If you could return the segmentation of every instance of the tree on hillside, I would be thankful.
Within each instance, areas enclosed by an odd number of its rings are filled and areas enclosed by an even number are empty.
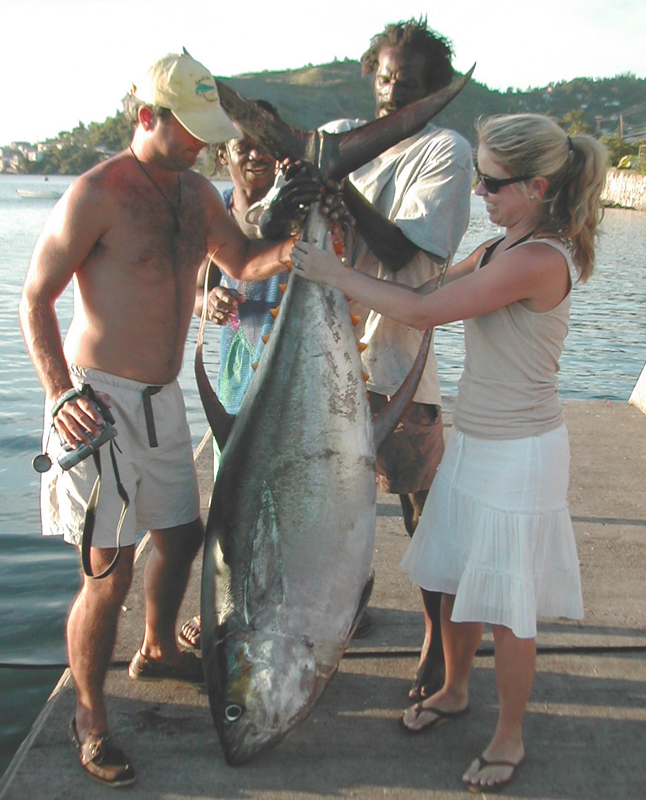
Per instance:
[[[133,133],[133,127],[126,119],[122,112],[117,112],[115,116],[107,118],[104,123],[92,123],[89,128],[87,143],[93,147],[103,146],[111,150],[120,151],[127,148],[131,141]]]
[[[639,151],[639,143],[629,144],[617,134],[610,136],[601,137],[600,141],[607,147],[609,156],[609,164],[615,167],[623,157],[627,155],[637,155]]]
[[[583,118],[583,109],[576,109],[565,113],[562,118],[560,124],[570,136],[574,135],[593,134],[594,132],[593,128]]]

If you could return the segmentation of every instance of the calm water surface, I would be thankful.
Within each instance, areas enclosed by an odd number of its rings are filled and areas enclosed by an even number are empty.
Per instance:
[[[15,188],[46,188],[64,190],[72,178],[51,176],[47,184],[38,176],[0,176],[0,277],[4,290],[0,297],[0,526],[0,666],[0,776],[8,764],[59,677],[61,669],[42,671],[7,668],[8,664],[58,664],[65,661],[64,624],[67,610],[79,587],[76,552],[56,539],[41,539],[38,500],[38,480],[30,461],[40,449],[43,394],[25,350],[18,326],[17,309],[22,282],[33,247],[54,201],[20,199]],[[570,329],[560,375],[561,395],[565,398],[627,400],[646,360],[646,323],[644,314],[646,287],[646,214],[630,211],[608,210],[604,221],[595,274],[587,285],[575,287]],[[457,323],[436,331],[436,346],[444,395],[454,394],[463,359],[462,325]],[[192,358],[197,330],[195,323],[189,333],[186,362],[180,375],[195,445],[201,440],[206,427],[192,373]],[[471,225],[457,256],[464,256],[479,243],[497,232],[485,216],[482,201],[473,197]],[[71,295],[68,291],[56,306],[64,329],[71,318]],[[212,332],[208,344],[211,374],[217,370],[217,336]]]

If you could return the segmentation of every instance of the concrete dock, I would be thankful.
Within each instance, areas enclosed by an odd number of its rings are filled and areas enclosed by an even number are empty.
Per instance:
[[[140,683],[129,680],[125,666],[140,644],[143,628],[142,579],[145,546],[126,602],[106,691],[112,727],[137,770],[137,784],[122,791],[126,797],[158,799],[247,798],[290,800],[297,798],[381,798],[441,800],[465,795],[460,774],[487,744],[496,723],[497,707],[491,636],[486,634],[476,660],[471,686],[470,713],[430,733],[407,735],[398,723],[415,670],[423,632],[419,593],[398,567],[408,542],[396,497],[379,494],[375,556],[376,583],[370,605],[373,633],[352,645],[314,713],[278,747],[235,769],[226,765],[213,727],[205,691],[176,683]],[[646,582],[646,415],[626,403],[571,401],[564,403],[572,450],[570,504],[582,568],[586,618],[581,624],[559,620],[539,621],[537,673],[524,725],[527,760],[503,794],[511,798],[605,800],[646,797]],[[0,783],[0,800],[114,798],[114,792],[97,784],[84,773],[70,747],[66,731],[76,703],[71,678],[66,671]],[[192,616],[199,609],[199,567],[196,563],[179,620]],[[209,446],[197,453],[205,512],[208,501],[212,471]],[[447,400],[444,426],[451,427],[451,408]]]

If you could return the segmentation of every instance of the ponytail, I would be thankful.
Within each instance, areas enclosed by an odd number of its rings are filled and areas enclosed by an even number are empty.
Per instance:
[[[603,213],[600,196],[604,186],[607,167],[607,152],[605,147],[593,137],[586,135],[568,136],[551,118],[534,114],[516,114],[489,118],[477,124],[480,141],[490,152],[495,161],[513,176],[526,175],[545,178],[549,183],[544,198],[543,214],[536,228],[536,233],[556,237],[570,248],[582,282],[587,280],[593,272],[595,238]]]
[[[549,204],[541,229],[545,232],[552,232],[569,243],[574,261],[579,269],[580,280],[585,282],[593,272],[595,240],[597,228],[603,217],[603,208],[600,203],[600,196],[604,187],[607,168],[607,152],[605,147],[595,139],[587,135],[568,137],[570,144],[567,168],[563,183],[559,187],[556,183],[548,188],[546,200]]]

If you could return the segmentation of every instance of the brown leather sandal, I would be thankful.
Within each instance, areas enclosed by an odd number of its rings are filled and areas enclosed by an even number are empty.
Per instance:
[[[79,757],[81,765],[86,772],[98,782],[111,787],[120,787],[130,785],[135,782],[136,777],[134,769],[125,754],[117,744],[115,739],[108,733],[87,736],[85,740],[81,742],[77,730],[75,717],[70,722],[69,733],[70,741],[73,749]]]

